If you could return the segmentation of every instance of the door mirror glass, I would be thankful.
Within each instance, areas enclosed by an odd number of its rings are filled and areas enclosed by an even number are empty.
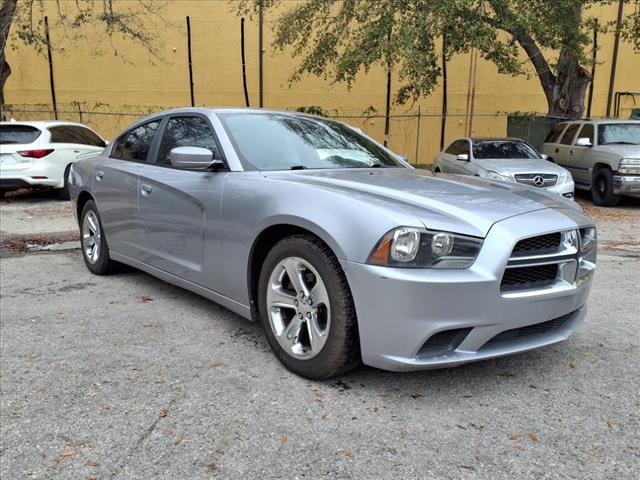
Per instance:
[[[469,155],[467,154],[458,154],[456,157],[457,160],[460,161],[469,161]]]
[[[544,160],[548,160],[549,158],[547,154],[541,154],[541,158]]]
[[[586,137],[579,137],[576,142],[576,146],[591,147],[592,145],[590,138]]]
[[[188,170],[206,170],[216,165],[222,165],[222,160],[214,160],[214,155],[212,151],[206,148],[189,146],[184,146],[182,147],[175,147],[170,152],[170,160],[173,167]]]

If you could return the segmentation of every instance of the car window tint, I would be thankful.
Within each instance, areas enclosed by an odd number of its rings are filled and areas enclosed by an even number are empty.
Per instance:
[[[28,144],[32,143],[40,136],[41,132],[40,130],[34,127],[26,125],[0,125],[0,144]]]
[[[584,124],[577,138],[588,138],[592,144],[593,146],[595,136],[594,132],[594,128],[593,124]]]
[[[205,148],[210,150],[215,154],[217,151],[217,146],[210,126],[206,120],[198,116],[189,117],[185,116],[170,118],[164,131],[158,154],[156,163],[162,165],[171,165],[170,157],[170,153],[173,148],[185,146],[191,146]]]
[[[558,123],[550,131],[545,139],[545,143],[556,143],[558,140],[563,131],[566,126],[566,123]]]
[[[114,149],[114,156],[121,159],[145,162],[154,138],[160,124],[159,119],[142,125],[130,131],[125,137],[121,137],[118,142]],[[122,138],[125,141],[120,141]]]
[[[466,140],[460,140],[459,149],[459,154],[464,154],[469,155],[470,153],[470,146],[468,141]]]
[[[560,141],[561,144],[567,145],[571,145],[572,142],[575,135],[577,131],[580,126],[580,124],[571,124],[567,129]]]
[[[516,159],[539,159],[541,158],[535,150],[525,142],[496,140],[494,141],[476,141],[473,145],[473,154],[475,159],[493,159],[497,160]]]
[[[103,147],[105,146],[105,142],[96,134],[90,130],[84,127],[73,125],[67,125],[65,126],[58,126],[49,128],[51,135],[51,143],[69,143]]]
[[[458,153],[458,141],[454,142],[445,150],[445,153],[453,155],[457,155]]]

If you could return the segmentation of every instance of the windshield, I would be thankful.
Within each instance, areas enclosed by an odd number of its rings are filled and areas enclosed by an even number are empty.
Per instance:
[[[540,159],[541,157],[531,146],[524,142],[510,141],[474,141],[473,146],[473,155],[475,159]]]
[[[38,138],[42,131],[34,127],[26,125],[0,125],[0,144],[29,144],[34,142]]]
[[[617,144],[623,144],[640,145],[640,124],[636,123],[622,123],[618,124],[601,124],[598,128],[598,145]]]
[[[402,163],[382,148],[345,125],[330,120],[274,113],[223,113],[218,115],[238,154],[246,169],[265,170],[360,168],[375,168],[404,167]]]

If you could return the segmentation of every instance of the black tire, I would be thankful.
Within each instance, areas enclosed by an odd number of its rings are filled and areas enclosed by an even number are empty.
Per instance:
[[[440,168],[438,167],[437,166],[434,170],[434,173],[442,173]]]
[[[611,170],[607,168],[600,168],[594,172],[593,179],[592,178],[591,193],[592,201],[597,205],[611,207],[616,206],[620,201],[621,197],[613,193],[613,175]]]
[[[68,177],[71,165],[68,165],[65,170],[64,172],[63,183],[63,188],[62,188],[57,191],[58,197],[62,200],[68,200],[70,199],[69,188]]]
[[[102,275],[110,273],[114,271],[116,264],[110,259],[108,247],[104,231],[96,205],[93,200],[89,200],[84,206],[80,218],[80,224],[81,248],[83,257],[85,264],[90,271],[97,275]],[[93,213],[98,224],[100,233],[99,239],[96,243],[98,246],[97,258],[93,261],[88,258],[87,250],[85,246],[85,241],[83,238],[83,233],[85,222],[89,213]]]
[[[263,263],[258,286],[259,317],[267,339],[276,357],[290,370],[300,376],[314,380],[325,379],[345,373],[359,366],[361,362],[356,313],[347,280],[339,262],[328,246],[314,236],[296,235],[284,239],[277,243],[269,253]],[[296,359],[280,346],[271,325],[267,304],[267,290],[271,274],[279,263],[287,257],[300,257],[314,267],[322,279],[329,297],[330,311],[330,326],[324,346],[312,359]]]

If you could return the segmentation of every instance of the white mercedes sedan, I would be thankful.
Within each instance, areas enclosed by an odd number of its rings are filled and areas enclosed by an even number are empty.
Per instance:
[[[475,176],[532,186],[570,198],[574,196],[574,182],[570,172],[564,168],[548,160],[546,156],[539,153],[525,141],[515,138],[463,138],[454,141],[436,157],[433,169],[435,173],[449,173]]]

